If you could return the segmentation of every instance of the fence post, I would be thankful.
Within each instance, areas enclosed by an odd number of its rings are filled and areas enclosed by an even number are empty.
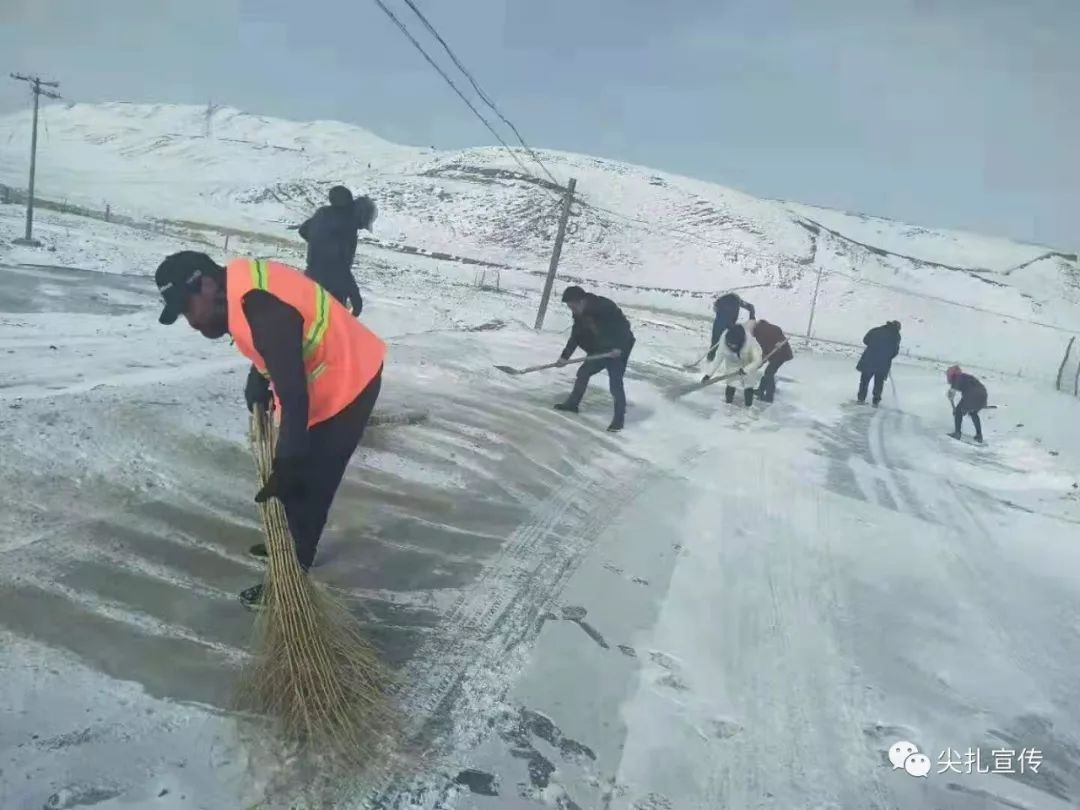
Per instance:
[[[107,202],[105,209],[105,221],[110,223],[111,210],[111,206]]]
[[[1056,390],[1061,390],[1061,380],[1064,369],[1067,363],[1075,340],[1075,336],[1071,337],[1067,346],[1066,351],[1059,367],[1055,384]]]
[[[225,238],[224,247],[224,251],[227,252],[228,251],[230,234],[226,233]]]
[[[812,300],[807,329],[806,335],[808,342],[812,336],[812,330],[817,300],[823,271],[823,267],[819,267]]]

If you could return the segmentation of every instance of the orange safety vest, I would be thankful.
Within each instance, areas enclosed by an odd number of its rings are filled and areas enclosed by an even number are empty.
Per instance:
[[[362,324],[318,284],[293,267],[274,261],[241,258],[231,261],[226,267],[226,290],[229,332],[241,353],[251,360],[257,370],[268,378],[266,363],[255,348],[250,327],[242,307],[243,297],[253,290],[264,290],[295,309],[302,316],[304,329],[303,356],[308,382],[309,408],[308,427],[333,417],[354,401],[382,367],[386,351],[384,342]],[[277,409],[280,414],[280,401],[276,401]]]

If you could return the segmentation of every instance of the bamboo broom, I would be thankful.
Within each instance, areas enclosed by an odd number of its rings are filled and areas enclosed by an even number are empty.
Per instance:
[[[241,679],[239,707],[269,721],[280,741],[316,758],[321,769],[335,762],[351,770],[376,764],[380,754],[390,755],[393,724],[388,698],[389,678],[374,647],[363,636],[357,621],[343,602],[312,581],[299,564],[281,500],[272,497],[260,506],[269,560],[263,593],[264,605],[256,622],[254,654]],[[251,426],[252,447],[259,479],[264,484],[270,476],[277,430],[269,413],[255,408]]]

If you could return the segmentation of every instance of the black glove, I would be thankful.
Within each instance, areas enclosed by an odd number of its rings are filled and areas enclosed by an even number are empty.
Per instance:
[[[267,481],[255,496],[255,503],[265,503],[270,497],[275,497],[281,500],[291,496],[298,496],[303,495],[306,489],[305,481],[307,469],[306,459],[302,457],[279,457],[274,459],[272,471]]]
[[[354,317],[359,317],[362,312],[363,306],[363,299],[359,295],[350,300],[351,306],[351,312]]]
[[[704,375],[702,378],[701,382],[704,383],[708,382],[710,379],[710,375]]]
[[[253,366],[250,370],[245,386],[244,396],[249,411],[254,411],[255,407],[259,406],[264,410],[268,410],[272,401],[272,397],[269,380],[257,371]]]
[[[707,353],[706,358],[709,361],[714,361],[716,356],[716,349],[714,348]]]

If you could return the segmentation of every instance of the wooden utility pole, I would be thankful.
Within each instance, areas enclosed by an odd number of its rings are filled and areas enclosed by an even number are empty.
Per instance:
[[[29,76],[12,73],[11,78],[31,84],[34,100],[32,137],[25,233],[23,240],[15,240],[17,244],[37,245],[32,236],[35,181],[37,138],[40,96],[44,95],[48,98],[59,99],[61,95],[47,88],[59,88],[59,83],[55,81],[46,81],[37,76]]]
[[[808,324],[806,336],[809,341],[812,335],[812,329],[819,289],[823,272],[823,268],[819,267],[812,300]]]
[[[566,231],[571,206],[576,185],[576,178],[570,178],[567,186],[557,231],[556,239],[551,258],[548,273],[542,295],[534,328],[538,331],[542,327],[559,262]]]

